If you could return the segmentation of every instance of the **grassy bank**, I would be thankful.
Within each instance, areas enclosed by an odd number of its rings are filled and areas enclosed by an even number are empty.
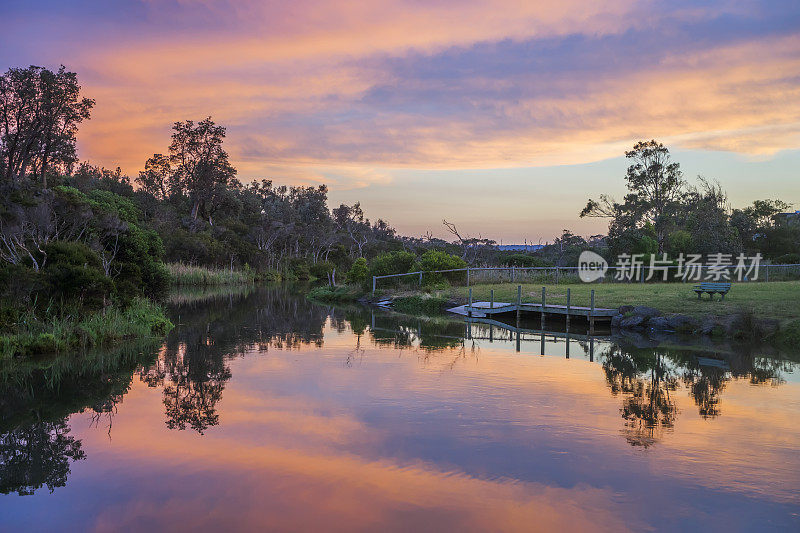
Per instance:
[[[182,286],[204,286],[227,285],[254,283],[255,279],[254,273],[249,270],[234,270],[223,268],[211,268],[198,266],[188,265],[181,263],[171,263],[166,265],[171,277],[171,281],[173,285]]]
[[[566,292],[569,287],[571,294],[571,305],[588,306],[590,302],[590,290],[595,289],[595,303],[596,307],[617,308],[623,305],[642,305],[656,308],[665,313],[680,313],[700,318],[710,316],[724,316],[750,310],[760,318],[784,320],[800,317],[800,281],[761,283],[735,283],[722,302],[717,294],[712,302],[706,294],[699,301],[690,284],[666,283],[572,284],[547,285],[531,284],[522,285],[523,302],[541,302],[542,285],[546,287],[547,304],[566,304]],[[518,284],[502,283],[473,286],[473,300],[489,301],[490,290],[494,290],[495,302],[516,302]],[[438,292],[438,295],[456,301],[467,302],[467,289],[463,287],[453,287]]]
[[[312,288],[307,295],[308,298],[315,301],[325,303],[340,303],[356,301],[360,297],[364,295],[364,291],[361,287],[350,285],[340,285],[336,287],[332,287],[325,285]]]
[[[547,304],[566,305],[566,289],[570,289],[572,306],[590,306],[590,290],[595,289],[595,307],[616,308],[626,305],[654,307],[666,314],[676,313],[692,317],[705,324],[710,320],[720,325],[715,331],[738,338],[767,339],[774,343],[786,346],[800,346],[800,280],[779,282],[735,284],[722,302],[718,294],[712,302],[706,295],[699,301],[690,284],[667,283],[647,284],[587,284],[577,283],[553,285],[528,283],[522,285],[522,302],[540,303],[543,285],[546,289]],[[395,309],[409,314],[424,315],[434,314],[437,304],[444,302],[466,303],[468,298],[466,287],[451,287],[433,291],[397,291],[392,294]],[[472,287],[474,301],[488,301],[493,289],[495,302],[516,302],[518,284],[510,283],[477,284]]]
[[[173,326],[172,322],[166,317],[161,306],[143,298],[137,298],[127,308],[111,307],[102,312],[80,317],[69,316],[46,319],[38,319],[31,313],[21,316],[9,331],[0,337],[0,358],[48,353],[55,353],[84,348],[101,346],[125,339],[138,339],[165,335]]]

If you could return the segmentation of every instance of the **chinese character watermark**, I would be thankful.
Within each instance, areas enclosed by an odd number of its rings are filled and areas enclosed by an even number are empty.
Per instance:
[[[753,256],[747,256],[742,252],[734,259],[733,254],[715,253],[704,256],[700,254],[680,254],[674,259],[670,259],[665,252],[659,257],[654,254],[645,260],[646,254],[620,254],[615,265],[610,267],[605,259],[592,251],[584,251],[579,258],[578,274],[583,282],[592,282],[603,278],[609,269],[614,269],[613,278],[617,281],[646,281],[656,280],[661,281],[678,280],[686,282],[693,281],[712,281],[716,282],[743,281],[758,281],[760,265],[762,257],[760,252]]]

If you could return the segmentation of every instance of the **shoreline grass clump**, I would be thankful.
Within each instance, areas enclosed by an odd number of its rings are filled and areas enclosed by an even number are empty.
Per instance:
[[[10,331],[0,336],[0,358],[53,353],[102,346],[125,339],[138,339],[163,336],[175,327],[165,314],[163,307],[145,298],[136,298],[125,307],[111,306],[102,311],[79,317],[71,315],[38,318],[32,313],[22,316]]]
[[[255,282],[255,275],[249,268],[242,270],[235,270],[224,268],[212,268],[180,263],[171,263],[167,265],[167,269],[170,274],[172,284],[179,286],[203,286],[224,285],[247,284]]]
[[[335,303],[352,302],[364,295],[364,291],[359,286],[349,285],[342,285],[334,287],[324,285],[313,288],[308,292],[307,297],[312,300],[325,303]]]
[[[420,295],[404,296],[393,298],[392,307],[395,311],[407,314],[428,316],[441,314],[446,308],[451,301],[446,298],[425,294]]]

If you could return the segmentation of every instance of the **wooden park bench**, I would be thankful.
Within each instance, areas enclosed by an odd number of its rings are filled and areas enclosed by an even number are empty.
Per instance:
[[[695,285],[693,289],[697,294],[699,300],[704,292],[705,293],[709,294],[711,300],[716,292],[721,295],[723,301],[726,294],[731,289],[731,283],[715,282],[703,282],[698,285]]]

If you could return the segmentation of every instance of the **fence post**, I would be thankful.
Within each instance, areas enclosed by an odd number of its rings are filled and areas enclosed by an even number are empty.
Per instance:
[[[511,278],[512,284],[515,280],[515,267],[513,264],[511,268],[512,269],[511,272],[512,272],[511,276],[512,280]]]
[[[473,301],[472,294],[472,288],[468,288],[468,316],[472,318],[472,305]]]
[[[595,291],[591,289],[590,302],[590,335],[594,333],[594,322],[595,300]]]
[[[376,276],[373,276],[372,285],[372,295],[374,296],[376,289]]]
[[[571,297],[570,288],[567,288],[566,301],[566,310],[567,312],[566,319],[567,329],[569,326],[570,319],[571,303]]]
[[[769,265],[766,265],[765,272],[765,282],[769,282]]]
[[[419,286],[423,285],[422,284],[423,277],[423,273],[421,272],[420,271],[419,278]]]
[[[490,309],[493,309],[494,307],[494,289],[491,289],[490,292]]]
[[[521,285],[518,285],[517,295],[516,318],[516,327],[519,328],[520,326],[521,304]]]
[[[542,289],[541,319],[542,331],[544,328],[545,317],[546,295],[546,287],[543,286]]]
[[[467,267],[467,287],[471,286],[470,285],[470,269],[471,268]]]
[[[558,266],[556,266],[556,283],[558,286],[559,282],[560,274],[560,270]]]

